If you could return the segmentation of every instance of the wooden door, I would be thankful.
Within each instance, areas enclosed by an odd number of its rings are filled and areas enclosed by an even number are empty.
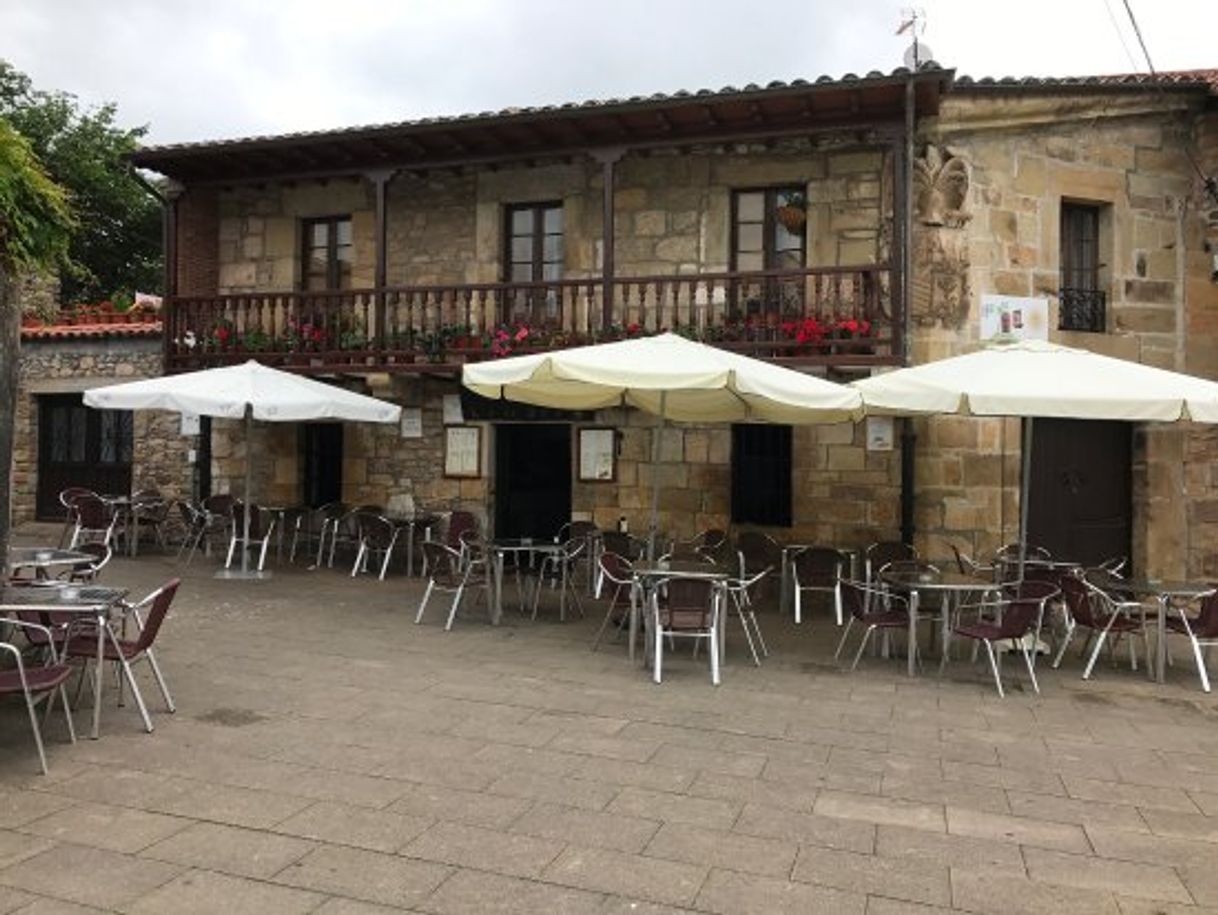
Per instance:
[[[38,462],[38,478],[36,498],[36,517],[41,520],[61,520],[64,512],[58,496],[63,489],[74,486],[84,487],[102,494],[130,494],[132,477],[133,419],[131,411],[93,409],[83,406],[82,394],[39,395]]]
[[[566,424],[496,424],[495,429],[495,536],[506,538],[525,537],[548,538],[556,535],[560,527],[571,519],[571,426]]]
[[[341,423],[305,423],[300,426],[301,480],[302,503],[310,507],[317,507],[342,500],[343,450],[343,427]]]
[[[1054,557],[1091,565],[1112,557],[1130,555],[1132,519],[1131,475],[1132,425],[1124,422],[1047,419],[1036,419],[1034,424],[1029,512],[1029,543],[1045,546]]]

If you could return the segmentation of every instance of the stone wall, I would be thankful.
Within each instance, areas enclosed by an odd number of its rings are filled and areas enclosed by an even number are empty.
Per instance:
[[[1185,150],[1195,147],[1196,112],[1187,95],[1165,98],[1158,93],[1112,96],[958,92],[946,99],[940,116],[922,124],[922,139],[933,147],[933,169],[941,170],[949,158],[965,164],[968,192],[958,216],[919,222],[915,245],[913,362],[921,362],[961,352],[978,343],[980,296],[986,293],[1047,297],[1051,340],[1150,364],[1218,378],[1218,354],[1213,345],[1218,289],[1209,277],[1204,249],[1208,212],[1202,209]],[[1018,431],[1006,430],[1005,448],[998,447],[1001,421],[938,419],[924,422],[917,455],[918,525],[924,548],[941,555],[943,543],[975,544],[983,553],[996,539],[991,532],[1016,530],[1019,451]],[[1216,564],[1218,555],[1191,544],[1218,543],[1218,530],[1205,530],[1205,513],[1190,506],[1218,453],[1206,451],[1212,437],[1172,428],[1141,430],[1134,441],[1134,562],[1140,570],[1160,574],[1197,573]],[[1060,209],[1063,199],[1101,205],[1101,279],[1108,295],[1108,334],[1057,332]],[[949,295],[936,301],[918,297],[919,286],[945,278]],[[949,196],[954,178],[944,171],[935,189]],[[961,308],[949,308],[953,281]]]
[[[13,476],[13,501],[14,523],[34,519],[38,477],[38,395],[80,392],[90,387],[160,375],[161,367],[161,341],[154,339],[103,339],[24,342],[21,346]],[[187,450],[196,446],[196,439],[179,435],[179,416],[155,411],[137,411],[133,417],[133,456],[132,483],[133,489],[158,488],[167,498],[190,497],[194,470],[187,460]]]

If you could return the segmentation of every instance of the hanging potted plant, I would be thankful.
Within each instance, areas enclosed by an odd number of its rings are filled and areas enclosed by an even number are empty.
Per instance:
[[[801,193],[796,192],[781,196],[775,211],[776,220],[792,233],[802,233],[806,223],[807,213],[807,204],[806,197]]]

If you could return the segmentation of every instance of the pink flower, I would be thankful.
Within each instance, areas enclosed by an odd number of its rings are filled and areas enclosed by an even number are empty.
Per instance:
[[[529,335],[529,331],[527,327],[521,326],[516,332],[514,339],[518,343],[523,342]]]

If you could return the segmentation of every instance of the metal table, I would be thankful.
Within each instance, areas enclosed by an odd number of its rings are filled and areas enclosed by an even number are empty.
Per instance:
[[[94,675],[94,706],[91,739],[99,738],[103,673],[105,665],[104,644],[108,637],[116,651],[120,650],[116,636],[110,624],[112,610],[128,593],[126,589],[92,586],[75,587],[77,598],[68,600],[62,592],[69,589],[61,586],[0,587],[0,615],[23,612],[91,618],[95,625],[97,637],[97,650]],[[152,725],[145,712],[144,722],[147,730],[152,732]]]
[[[881,574],[880,581],[894,590],[908,595],[909,633],[907,641],[907,674],[912,677],[916,674],[916,628],[920,592],[938,592],[941,596],[940,619],[940,645],[941,657],[946,656],[950,635],[950,618],[952,602],[965,594],[992,591],[996,588],[994,582],[957,572],[943,571],[937,573],[888,571]]]
[[[1211,594],[1218,590],[1213,583],[1149,579],[1128,579],[1092,573],[1087,576],[1088,580],[1104,590],[1122,591],[1139,597],[1153,599],[1156,605],[1156,646],[1153,676],[1157,682],[1164,683],[1166,678],[1166,621],[1173,600],[1191,601]]]
[[[14,547],[9,550],[8,566],[10,573],[25,568],[33,569],[37,578],[47,578],[49,569],[59,566],[74,566],[80,563],[93,562],[97,557],[85,552],[47,547]]]
[[[515,554],[518,563],[523,555],[528,554],[531,564],[538,554],[544,555],[557,553],[563,551],[563,544],[530,538],[495,539],[486,546],[494,565],[493,578],[493,595],[492,624],[498,625],[502,617],[503,594],[503,577],[506,555],[510,553]],[[564,562],[563,571],[564,578],[560,592],[560,619],[565,619],[566,576],[566,566]],[[524,609],[525,595],[521,590],[520,595],[522,613]]]
[[[407,538],[407,554],[406,565],[407,575],[414,575],[415,537],[416,529],[421,529],[424,533],[424,539],[429,539],[431,535],[431,530],[440,519],[440,515],[432,514],[415,514],[410,516],[387,515],[382,516],[397,528],[406,530]]]

